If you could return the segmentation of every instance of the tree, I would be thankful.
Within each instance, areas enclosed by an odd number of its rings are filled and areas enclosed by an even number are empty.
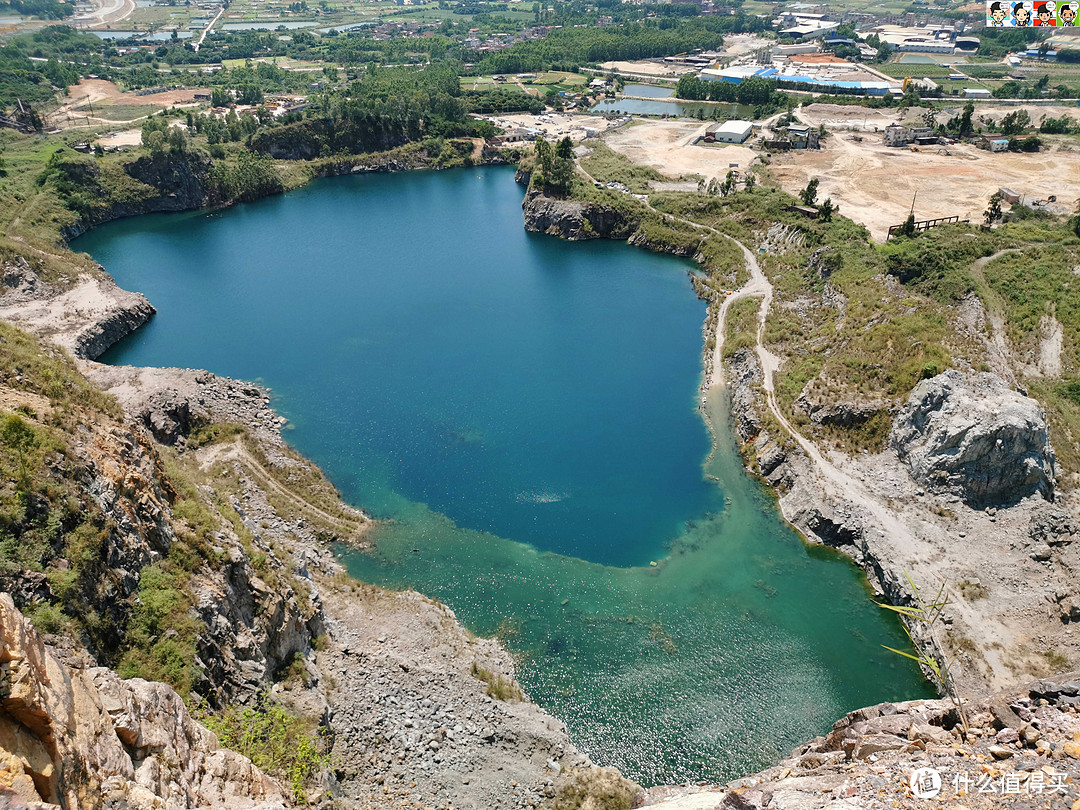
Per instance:
[[[159,130],[155,129],[146,134],[144,140],[144,144],[150,151],[152,155],[156,156],[162,153],[164,146],[164,134]]]
[[[988,207],[984,213],[984,219],[987,227],[992,226],[994,222],[1001,218],[1002,213],[1001,208],[1001,204],[1003,199],[1003,195],[1000,190],[990,196]]]
[[[734,191],[736,183],[734,172],[729,170],[723,182],[720,187],[720,195],[726,197]]]
[[[1001,125],[1003,134],[1011,136],[1023,133],[1028,129],[1031,123],[1030,116],[1026,110],[1021,109],[1009,113],[1002,118]]]
[[[1074,216],[1071,218],[1070,223],[1074,233],[1080,238],[1080,200],[1078,200],[1074,212]]]
[[[170,127],[167,134],[166,139],[171,149],[180,152],[184,151],[187,146],[187,140],[182,127]]]
[[[800,198],[804,205],[811,206],[815,204],[817,199],[817,190],[819,182],[818,178],[814,178],[809,181],[807,185],[800,193]]]
[[[831,220],[832,214],[835,208],[831,198],[826,198],[819,209],[819,213],[821,220],[827,222]]]
[[[573,144],[568,135],[563,138],[559,141],[556,150],[556,156],[563,159],[572,160],[574,156],[573,153]]]
[[[745,178],[745,189],[747,192],[751,192],[756,183],[756,179],[754,173],[751,171],[747,171]]]
[[[911,237],[915,234],[916,230],[915,224],[916,222],[914,214],[911,213],[900,228],[900,234],[907,237]]]
[[[566,158],[559,155],[560,150],[565,151],[564,143],[560,142],[558,146],[553,148],[551,144],[542,138],[537,138],[535,145],[535,150],[541,170],[538,181],[546,188],[564,193],[568,191],[572,182],[574,171],[574,164],[572,158]],[[567,137],[562,140],[569,146],[570,155],[572,156],[572,145]]]
[[[972,133],[972,119],[974,111],[974,103],[970,101],[965,104],[959,124],[959,135],[964,136]]]

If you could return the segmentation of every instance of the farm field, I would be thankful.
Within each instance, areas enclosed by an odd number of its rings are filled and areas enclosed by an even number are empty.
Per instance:
[[[585,86],[590,79],[585,75],[559,71],[550,71],[537,75],[536,79],[520,79],[514,74],[501,75],[498,82],[494,76],[461,77],[462,90],[490,91],[497,87],[517,88],[531,95],[542,96],[550,89],[561,91],[576,91]]]

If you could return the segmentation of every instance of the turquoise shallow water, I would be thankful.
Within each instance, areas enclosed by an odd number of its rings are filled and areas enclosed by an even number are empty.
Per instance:
[[[201,367],[271,385],[277,408],[290,419],[289,441],[323,467],[349,500],[389,520],[377,530],[375,553],[345,553],[351,572],[367,581],[416,589],[447,602],[477,633],[498,633],[523,660],[522,681],[532,697],[567,722],[574,740],[600,762],[617,765],[644,783],[731,777],[772,763],[805,738],[823,732],[844,711],[869,703],[928,694],[915,669],[879,647],[902,645],[903,633],[888,614],[871,605],[858,569],[826,550],[807,547],[783,524],[770,497],[742,472],[721,396],[711,405],[718,436],[716,452],[696,406],[704,306],[692,294],[685,262],[612,243],[572,244],[522,231],[519,190],[508,168],[334,179],[287,195],[222,212],[140,218],[109,224],[73,244],[101,261],[123,287],[144,291],[160,310],[154,321],[108,353],[107,362]]]

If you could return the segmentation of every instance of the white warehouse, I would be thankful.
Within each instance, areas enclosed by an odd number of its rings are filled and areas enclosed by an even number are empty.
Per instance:
[[[706,129],[705,141],[711,141],[742,144],[752,135],[753,126],[751,122],[739,120],[730,120],[719,124],[713,124]]]

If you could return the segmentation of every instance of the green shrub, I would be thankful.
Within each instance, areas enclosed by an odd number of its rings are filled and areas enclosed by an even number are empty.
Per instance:
[[[71,619],[65,615],[60,606],[39,602],[26,607],[23,611],[38,632],[44,634],[58,634],[66,632],[71,624]]]
[[[291,714],[281,706],[264,700],[257,708],[230,707],[219,715],[202,715],[200,721],[217,735],[221,744],[246,756],[260,769],[286,782],[291,788],[293,800],[298,804],[306,804],[305,787],[316,774],[329,763],[329,755],[313,721]]]
[[[142,568],[137,603],[129,619],[124,646],[126,650],[117,669],[122,678],[138,677],[167,683],[185,698],[202,673],[196,662],[198,637],[204,625],[190,614],[192,603],[185,590],[189,575],[171,559]]]

